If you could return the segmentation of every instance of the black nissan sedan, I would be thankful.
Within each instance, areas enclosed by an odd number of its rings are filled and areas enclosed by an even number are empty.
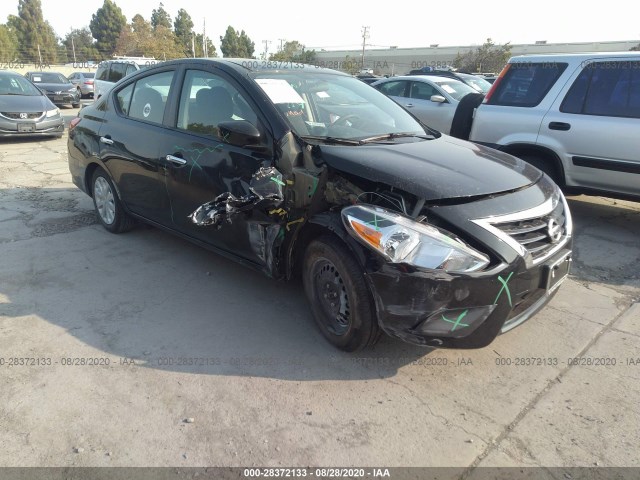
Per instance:
[[[282,280],[301,277],[314,319],[325,337],[339,349],[354,351],[375,343],[381,331],[416,345],[472,349],[486,346],[498,335],[526,321],[550,300],[570,270],[572,241],[572,220],[565,198],[557,186],[539,170],[507,154],[444,135],[424,125],[382,93],[341,72],[292,63],[234,59],[181,59],[145,69],[121,80],[108,94],[82,110],[69,126],[69,164],[74,183],[93,198],[99,221],[110,233],[129,231],[137,221],[147,222]]]

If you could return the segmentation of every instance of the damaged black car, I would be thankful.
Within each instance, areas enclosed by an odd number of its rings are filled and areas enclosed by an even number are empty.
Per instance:
[[[487,345],[499,334],[517,326],[539,311],[555,294],[571,266],[572,222],[567,202],[558,187],[544,173],[510,155],[441,134],[423,124],[383,94],[347,74],[293,63],[235,59],[183,59],[163,63],[122,79],[109,93],[82,110],[69,126],[69,165],[74,183],[93,198],[99,222],[112,233],[126,232],[143,220],[284,281],[301,277],[313,317],[324,336],[338,348],[354,352],[374,343],[382,332],[418,345],[448,348],[479,348]]]

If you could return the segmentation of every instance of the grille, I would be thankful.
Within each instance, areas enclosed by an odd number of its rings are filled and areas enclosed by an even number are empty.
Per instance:
[[[19,120],[23,120],[26,118],[21,118],[21,114],[25,112],[0,112],[1,115],[7,118],[12,119]],[[43,114],[45,112],[29,112],[31,113],[27,113],[27,115],[26,119],[36,119],[40,118]]]
[[[537,218],[492,224],[497,228],[512,238],[525,248],[530,253],[535,261],[545,258],[547,254],[563,241],[567,234],[566,227],[566,219],[563,202],[558,202],[558,205],[548,214]]]

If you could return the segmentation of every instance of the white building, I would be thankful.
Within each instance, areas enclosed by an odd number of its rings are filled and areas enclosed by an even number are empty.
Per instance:
[[[364,69],[373,69],[377,75],[400,75],[425,66],[440,67],[452,65],[458,53],[463,54],[479,46],[445,46],[431,45],[431,47],[374,49],[365,49]],[[640,44],[640,39],[630,41],[584,42],[574,43],[555,43],[537,42],[533,44],[511,44],[511,55],[599,52],[629,51],[633,47]],[[362,50],[352,50],[318,51],[316,65],[341,70],[348,70],[354,66],[353,70],[361,70],[362,56]]]

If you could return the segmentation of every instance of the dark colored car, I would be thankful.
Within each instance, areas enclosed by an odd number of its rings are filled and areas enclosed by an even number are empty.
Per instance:
[[[33,72],[28,72],[24,75],[43,92],[55,105],[60,106],[66,104],[70,104],[75,108],[80,107],[80,95],[75,86],[62,74],[55,72],[49,72],[35,71]]]
[[[0,71],[0,137],[37,136],[43,135],[61,137],[64,132],[64,121],[58,108],[37,88],[28,80],[21,75],[12,72]]]
[[[108,231],[116,233],[132,229],[136,220],[145,221],[279,279],[301,278],[315,320],[325,337],[337,347],[352,352],[375,342],[381,330],[411,343],[434,347],[478,348],[531,317],[549,301],[569,271],[572,242],[572,218],[562,193],[550,179],[534,167],[506,154],[429,130],[388,97],[355,78],[336,71],[292,64],[270,71],[254,60],[180,59],[142,70],[119,81],[109,93],[81,111],[69,127],[69,165],[74,183],[93,198],[99,221]]]

